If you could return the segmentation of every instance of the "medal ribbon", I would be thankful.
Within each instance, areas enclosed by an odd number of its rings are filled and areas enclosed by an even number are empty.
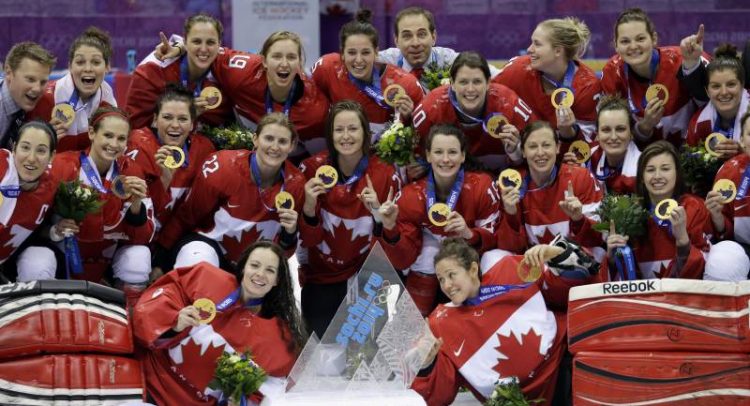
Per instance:
[[[659,227],[664,228],[668,230],[670,236],[672,236],[671,224],[670,220],[663,220],[658,218],[655,213],[655,208],[656,206],[652,204],[650,210],[653,219]]]
[[[70,279],[71,273],[77,275],[83,273],[82,261],[79,248],[77,241],[77,238],[74,234],[69,236],[65,236],[63,242],[66,265],[66,269],[67,279]]]
[[[735,200],[739,200],[745,198],[747,195],[748,189],[750,186],[750,164],[745,169],[741,178],[740,183]]]
[[[241,287],[239,287],[232,292],[224,299],[216,305],[216,311],[223,311],[227,309],[233,305],[240,297]],[[263,303],[263,298],[257,298],[255,299],[250,299],[245,303],[245,307],[255,306]]]
[[[103,194],[109,193],[109,191],[105,188],[102,180],[97,170],[93,168],[89,159],[85,152],[82,151],[80,154],[80,161],[81,167],[86,177],[96,190]],[[111,163],[112,167],[112,179],[115,179],[119,174],[118,168],[116,162]]]
[[[189,166],[189,150],[188,146],[190,138],[189,136],[188,136],[182,146],[183,153],[185,158],[184,162],[181,166],[181,168],[185,168]],[[159,136],[154,132],[152,132],[154,135],[159,145],[162,146],[164,145]]]
[[[450,101],[455,110],[460,117],[467,121],[471,124],[482,124],[482,127],[485,133],[489,134],[489,131],[487,127],[487,123],[492,116],[498,115],[501,113],[493,113],[488,115],[486,119],[484,119],[472,116],[464,111],[460,106],[457,100],[455,93],[451,87],[448,91]],[[486,99],[485,101],[485,107],[486,105]]]
[[[488,285],[480,286],[479,293],[477,296],[466,300],[463,304],[469,306],[475,306],[494,298],[515,290],[521,290],[526,288],[532,284],[530,283],[523,283],[525,284],[509,285]]]
[[[628,245],[624,247],[619,247],[615,250],[614,257],[616,267],[619,280],[635,280],[636,278],[634,256],[632,250]]]
[[[601,168],[597,167],[594,172],[595,178],[601,181],[604,181],[611,177],[619,174],[622,170],[622,165],[618,166],[620,167],[613,168],[609,166],[606,160],[606,155],[602,159],[602,163]]]
[[[251,174],[258,190],[259,198],[265,209],[271,212],[275,212],[277,208],[267,206],[263,198],[263,192],[261,188],[261,175],[259,167],[257,162],[256,153],[252,153],[250,157]],[[284,182],[285,177],[284,166],[283,162],[280,170],[281,182],[282,180],[281,188],[281,192],[283,192],[285,187]]]
[[[180,66],[180,72],[181,82],[183,86],[187,89],[189,88],[189,71],[188,60],[187,56],[183,56]],[[193,92],[193,97],[199,97],[202,89],[203,80],[206,78],[210,70],[207,70],[195,83],[195,88]]]
[[[625,64],[624,69],[625,82],[627,93],[628,104],[632,113],[635,114],[639,113],[641,111],[636,107],[632,97],[632,93],[629,80],[629,73],[631,69],[629,65]],[[649,80],[649,86],[653,83],[660,59],[660,55],[656,49],[653,49],[651,58],[650,67],[651,76]],[[641,107],[644,109],[648,102],[644,93]]]
[[[362,92],[364,93],[374,101],[382,108],[387,109],[391,108],[385,102],[384,96],[382,95],[380,71],[373,66],[372,77],[372,84],[368,84],[363,81],[356,78],[350,73],[348,75],[349,80]]]
[[[530,172],[527,172],[522,183],[522,185],[519,191],[520,197],[519,195],[519,200],[522,200],[526,193],[530,191],[532,192],[535,191],[540,190],[547,187],[555,182],[558,170],[557,166],[555,165],[552,170],[550,175],[550,179],[544,184],[534,189],[529,190],[528,188],[531,180]]]
[[[573,78],[575,71],[575,64],[571,59],[568,64],[562,83],[558,82],[544,74],[541,75],[547,82],[553,85],[556,89],[561,88],[565,88],[570,90],[574,94],[576,93],[572,87]]]
[[[5,186],[0,186],[0,192],[4,197],[9,198],[16,198],[20,195],[21,191],[21,189],[20,185],[9,185]]]
[[[296,88],[296,78],[292,81],[292,85],[288,94],[285,103],[284,101],[283,113],[286,117],[290,117],[289,116],[293,102],[294,95]],[[265,106],[267,115],[274,112],[273,104],[274,104],[270,91],[270,87],[267,87],[265,94]]]
[[[352,175],[344,183],[342,177],[339,177],[338,183],[343,184],[347,186],[351,186],[355,183],[362,177],[368,166],[369,160],[367,156],[368,155],[364,155],[359,161]]]
[[[721,129],[720,122],[721,124],[721,118],[717,111],[716,117],[714,120],[713,132],[717,132],[722,134],[728,138],[726,139],[733,139],[734,125],[734,121],[728,130],[725,130]]]
[[[464,169],[461,167],[457,175],[446,202],[451,211],[453,211],[457,203],[462,187],[464,180]],[[426,206],[428,211],[437,201],[435,190],[435,184],[433,172],[431,169],[428,173],[426,194],[427,194]]]
[[[74,87],[73,92],[70,98],[66,103],[73,107],[74,111],[74,112],[78,113],[77,112],[84,109],[87,105],[87,103],[83,104],[80,108],[75,108],[78,103],[79,99],[79,95],[77,90],[74,85]],[[101,89],[97,90],[101,92]]]

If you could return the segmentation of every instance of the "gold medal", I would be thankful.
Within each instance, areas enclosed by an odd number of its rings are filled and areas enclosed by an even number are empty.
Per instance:
[[[111,184],[110,189],[115,196],[123,200],[125,200],[131,197],[131,194],[126,191],[124,184],[125,176],[119,175],[113,180]]]
[[[509,120],[505,116],[501,114],[494,114],[486,121],[486,130],[489,135],[494,138],[500,138],[500,133],[502,132],[502,128],[505,124],[509,124]]]
[[[578,140],[573,142],[570,146],[568,151],[574,153],[576,162],[580,164],[587,162],[591,156],[591,151],[590,147],[586,142],[581,140]]]
[[[392,107],[394,106],[399,98],[406,96],[406,91],[401,85],[397,84],[391,84],[383,90],[383,95],[385,103]]]
[[[436,226],[440,227],[445,226],[448,222],[447,218],[451,211],[449,206],[443,203],[435,203],[429,208],[428,213],[428,217],[431,223]]]
[[[657,204],[654,210],[656,217],[661,220],[666,220],[670,219],[672,211],[678,206],[678,202],[673,199],[666,199]]]
[[[200,97],[205,98],[208,104],[204,107],[207,109],[213,109],[217,107],[221,104],[222,100],[222,96],[221,92],[217,87],[210,86],[203,89],[200,93]]]
[[[529,283],[537,281],[541,277],[542,273],[542,269],[536,266],[532,266],[527,264],[525,260],[521,260],[517,267],[517,272],[518,276],[521,281]]]
[[[57,119],[69,127],[75,119],[76,115],[74,108],[70,104],[66,103],[59,103],[54,106],[52,112],[51,119]]]
[[[166,146],[170,151],[170,155],[165,158],[164,163],[165,168],[174,169],[181,167],[185,161],[185,155],[183,149],[179,147],[175,146]]]
[[[498,179],[501,189],[510,188],[517,190],[521,188],[522,183],[522,179],[520,173],[514,169],[508,168],[501,172]]]
[[[723,198],[722,203],[729,203],[735,199],[737,193],[737,189],[735,183],[728,179],[719,179],[714,185],[712,190],[717,192],[721,194]]]
[[[574,94],[570,89],[561,87],[556,89],[551,95],[551,102],[555,109],[559,109],[561,107],[571,108],[574,102]]]
[[[1,207],[4,201],[4,198],[2,194],[0,194],[0,207]]]
[[[280,191],[275,197],[275,207],[278,209],[288,209],[293,210],[295,206],[294,198],[291,194],[285,191]]]
[[[200,298],[194,301],[193,306],[198,309],[199,313],[200,324],[207,324],[211,322],[215,317],[217,312],[216,307],[213,301],[207,298]]]
[[[325,188],[329,189],[336,185],[338,180],[338,176],[337,172],[335,168],[329,165],[323,165],[317,169],[316,173],[316,177],[322,181]]]
[[[720,154],[715,150],[719,143],[728,140],[723,134],[716,132],[709,134],[704,143],[705,148],[708,153],[713,156],[720,156]]]
[[[669,92],[666,86],[656,83],[658,84],[653,84],[648,87],[646,91],[645,97],[647,102],[652,100],[656,98],[663,100],[664,104],[666,104],[669,98]]]

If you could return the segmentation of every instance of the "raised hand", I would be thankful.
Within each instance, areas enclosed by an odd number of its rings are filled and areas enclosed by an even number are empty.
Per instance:
[[[378,209],[381,205],[378,197],[370,177],[369,178],[369,174],[366,174],[366,180],[367,186],[363,188],[360,194],[358,194],[358,197],[371,213],[377,222],[382,222]]]
[[[382,203],[378,209],[378,213],[382,219],[383,227],[388,230],[395,228],[399,210],[398,206],[395,202],[393,187],[391,187],[388,194],[387,199]]]
[[[574,221],[578,221],[582,219],[583,216],[582,209],[583,206],[581,202],[575,195],[573,186],[572,181],[568,181],[567,190],[566,190],[564,199],[559,202],[560,208],[564,211],[566,215]]]
[[[468,240],[474,235],[471,229],[466,223],[465,219],[463,218],[461,214],[455,211],[451,211],[447,218],[448,223],[444,227],[444,231],[449,234]]]
[[[308,217],[315,217],[316,213],[318,198],[321,195],[327,192],[322,180],[316,176],[309,179],[305,184],[304,191],[305,189],[305,200],[303,208],[304,214]]]
[[[697,33],[688,36],[682,39],[680,43],[680,50],[683,58],[682,67],[688,70],[694,67],[698,63],[703,51],[703,42],[705,29],[703,24],[699,24]]]
[[[624,236],[616,233],[616,229],[614,220],[610,220],[610,224],[609,233],[606,240],[607,248],[607,252],[610,257],[614,254],[614,250],[621,247],[626,247],[628,240],[628,236]]]

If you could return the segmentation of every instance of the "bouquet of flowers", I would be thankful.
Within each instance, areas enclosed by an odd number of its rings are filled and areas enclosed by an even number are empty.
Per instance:
[[[403,123],[397,121],[389,126],[382,134],[375,147],[377,156],[389,163],[403,166],[411,162],[414,158],[414,149],[416,145],[416,134],[414,129],[410,126],[404,126]]]
[[[97,212],[102,208],[104,202],[100,200],[100,195],[97,191],[82,183],[78,179],[68,182],[61,182],[55,196],[55,212],[64,219],[72,219],[79,223],[89,214]]]
[[[710,154],[706,151],[705,147],[702,142],[699,146],[683,146],[680,152],[680,159],[683,171],[685,183],[691,192],[699,196],[705,196],[711,190],[715,176],[722,165],[723,161],[717,157]]]
[[[450,84],[450,65],[439,65],[435,60],[426,65],[422,77],[427,87],[430,91],[442,85]]]
[[[509,382],[498,382],[489,398],[485,402],[482,406],[529,406],[535,404],[544,402],[544,399],[527,400],[522,391],[518,379],[514,377]]]
[[[204,134],[212,141],[217,149],[222,150],[230,150],[245,149],[252,150],[254,146],[252,138],[255,133],[235,123],[227,127],[205,127],[203,130]]]
[[[241,354],[231,354],[225,351],[218,359],[214,375],[214,379],[208,384],[209,388],[214,389],[221,390],[225,396],[242,405],[246,404],[246,397],[257,391],[266,379],[266,372],[257,364],[253,361],[249,352],[245,352]]]
[[[640,203],[640,198],[632,195],[621,195],[609,194],[605,196],[596,212],[600,216],[601,222],[593,226],[596,231],[608,231],[610,222],[613,219],[618,234],[629,236],[631,238],[639,237],[645,234],[647,221],[650,215],[649,211],[643,208]]]

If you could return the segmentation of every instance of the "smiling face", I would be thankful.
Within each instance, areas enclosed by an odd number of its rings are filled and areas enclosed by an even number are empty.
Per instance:
[[[628,112],[623,110],[605,110],[600,113],[598,117],[598,121],[597,140],[607,155],[611,157],[619,157],[624,155],[633,137],[630,130],[630,124]]]
[[[127,141],[130,128],[128,123],[122,116],[108,116],[103,118],[99,122],[99,127],[97,131],[91,126],[89,130],[89,137],[91,141],[90,157],[94,160],[94,162],[103,166],[107,166],[124,153],[127,145]]]
[[[429,31],[429,22],[425,16],[420,14],[412,14],[403,16],[398,23],[398,34],[395,39],[395,43],[408,63],[415,68],[422,67],[429,59],[432,48],[436,42],[436,34]]]
[[[241,284],[242,290],[242,299],[245,301],[252,299],[263,298],[272,288],[278,284],[279,274],[279,266],[280,258],[271,249],[260,247],[253,250],[250,254],[243,269],[243,275]]]
[[[287,128],[278,124],[269,124],[264,126],[260,133],[253,136],[253,140],[255,147],[257,161],[261,168],[279,170],[287,158],[289,153],[294,149],[296,143],[292,138],[291,131]]]
[[[198,75],[206,72],[217,57],[220,46],[219,34],[213,24],[206,22],[195,22],[192,26],[187,34],[185,43],[189,67],[191,74]]]
[[[167,101],[163,103],[160,110],[156,115],[154,119],[153,126],[157,129],[158,137],[164,145],[182,146],[192,130],[193,124],[190,113],[190,105],[186,101]]]
[[[47,168],[52,158],[52,153],[49,134],[40,129],[31,127],[24,130],[20,135],[13,152],[14,162],[19,178],[22,182],[33,182],[39,178]]]
[[[488,83],[481,69],[477,68],[471,68],[467,66],[462,66],[457,71],[451,85],[452,89],[455,93],[459,106],[467,113],[475,116],[480,114],[485,102],[488,87]]]
[[[426,157],[427,160],[431,165],[435,179],[452,179],[456,176],[465,160],[465,152],[461,150],[460,142],[456,136],[440,134],[439,133],[434,136]]]
[[[646,23],[641,21],[632,21],[619,24],[617,28],[617,36],[615,46],[616,51],[628,65],[634,68],[641,67],[641,68],[648,67],[650,63],[653,49],[655,45],[656,39],[649,34]]]
[[[556,158],[559,151],[559,145],[555,140],[554,134],[551,129],[544,127],[531,132],[528,136],[523,146],[523,155],[527,162],[528,167],[534,178],[546,178],[551,172],[555,164]]]
[[[301,70],[301,58],[299,45],[291,39],[282,39],[272,44],[264,57],[263,65],[266,70],[268,82],[277,86],[285,88],[291,86],[295,78],[295,74]]]
[[[454,305],[460,305],[466,300],[477,296],[479,292],[480,282],[478,276],[479,268],[477,263],[473,262],[469,269],[464,268],[454,257],[448,257],[441,260],[435,264],[436,275],[442,291],[451,301]]]
[[[109,66],[104,57],[102,51],[97,48],[86,45],[80,45],[74,52],[73,60],[70,61],[69,68],[75,86],[79,93],[79,96],[83,99],[87,99],[94,95],[98,90],[109,68]]]
[[[48,81],[51,70],[50,68],[40,63],[29,58],[23,58],[15,70],[8,68],[5,69],[5,83],[14,102],[23,110],[27,112],[33,110],[40,98]]]
[[[732,119],[737,115],[740,104],[743,87],[735,72],[729,68],[712,72],[709,77],[709,82],[706,90],[710,100],[720,115],[727,119]]]
[[[667,152],[653,156],[645,165],[643,176],[644,185],[649,195],[651,203],[655,204],[664,199],[672,197],[675,189],[677,174],[677,169],[673,157]]]
[[[344,64],[347,70],[355,78],[367,82],[371,82],[374,64],[378,52],[369,37],[363,34],[355,34],[347,37],[344,44],[342,56]]]
[[[347,157],[352,156],[359,157],[363,155],[362,149],[364,138],[364,130],[358,114],[354,111],[345,110],[340,112],[334,117],[333,126],[333,145],[339,155],[343,157]]]
[[[558,57],[564,54],[562,48],[553,46],[548,36],[547,29],[541,26],[537,26],[531,37],[531,43],[527,49],[527,53],[530,58],[530,64],[533,69],[541,71],[544,71],[555,63]]]

